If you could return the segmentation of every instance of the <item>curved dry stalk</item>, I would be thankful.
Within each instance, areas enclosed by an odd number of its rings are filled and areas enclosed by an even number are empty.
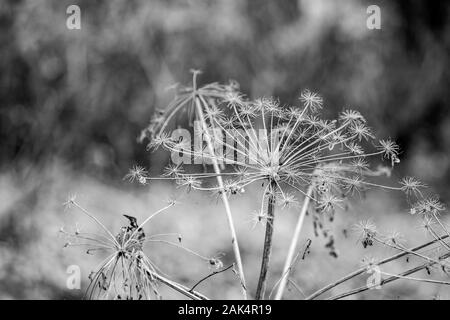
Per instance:
[[[419,282],[430,283],[435,284],[450,285],[450,282],[446,281],[429,279],[423,278],[418,278],[405,276],[397,275],[389,273],[383,272],[379,272],[383,275],[385,275],[391,277],[395,277],[401,279]]]
[[[236,233],[234,225],[234,221],[232,216],[228,198],[224,190],[225,190],[220,168],[217,161],[214,157],[211,157],[212,164],[214,170],[217,175],[216,177],[219,188],[222,190],[221,197],[224,205],[231,237],[231,239],[238,275],[240,279],[240,282],[244,299],[247,299],[247,292],[244,273],[243,269],[241,256]],[[199,119],[201,123],[203,132],[205,132],[206,140],[208,149],[211,155],[215,154],[213,144],[210,137],[208,133],[208,129],[200,102],[196,96],[195,98],[195,105]]]
[[[287,282],[289,278],[289,274],[291,269],[295,254],[297,245],[304,220],[309,204],[312,192],[312,186],[310,186],[307,191],[304,202],[302,207],[292,239],[290,245],[288,253],[283,270],[282,276],[280,281],[276,295],[274,300],[279,300],[282,298]]]
[[[156,273],[153,273],[149,276],[156,279],[162,283],[184,295],[189,298],[193,300],[209,300],[207,297],[199,293],[173,281],[168,279],[161,275]]]
[[[379,285],[381,286],[389,283],[396,280],[401,279],[411,274],[415,273],[419,271],[427,268],[436,264],[435,262],[431,262],[429,263],[425,263],[421,265],[394,276],[392,276],[388,278],[381,281]],[[341,294],[332,297],[327,300],[336,300],[369,290],[371,288],[367,286],[363,286]],[[439,260],[443,260],[448,258],[450,257],[450,253],[447,253],[439,257]]]
[[[194,289],[203,282],[211,277],[224,272],[234,267],[234,264],[231,265],[221,270],[217,271],[215,271],[209,274],[198,281],[197,282],[197,283],[193,285],[191,289],[188,291],[193,292]]]
[[[379,243],[388,247],[391,248],[398,250],[402,252],[406,252],[410,254],[425,260],[429,262],[433,261],[434,262],[439,263],[439,262],[431,258],[416,252],[412,251],[411,251],[407,248],[405,248],[398,244],[390,244],[387,242],[382,240],[377,237],[373,237],[373,239]]]
[[[272,182],[272,186],[268,200],[268,206],[266,226],[264,245],[261,266],[260,274],[259,278],[256,292],[255,297],[256,300],[264,300],[264,297],[266,289],[267,275],[269,267],[271,253],[272,249],[273,229],[274,224],[275,202],[276,202],[275,195],[273,190],[277,183]]]
[[[273,287],[269,295],[268,299],[270,300],[273,294],[278,287],[279,284],[282,278],[282,277],[280,277]],[[301,252],[301,250],[299,250],[296,255],[291,265],[291,268],[288,270],[291,271],[292,269],[296,264]],[[288,278],[288,282],[292,282],[289,280]],[[306,295],[302,295],[305,297],[306,297]],[[311,241],[310,239],[307,240]],[[308,245],[309,244],[305,245],[308,246]],[[281,275],[283,276],[285,274]],[[305,254],[304,252],[303,255]]]
[[[343,283],[367,271],[367,267],[363,267],[359,269],[324,287],[318,290],[306,298],[306,300],[312,300],[326,292]],[[443,240],[449,237],[448,235],[444,235],[438,239],[433,240],[424,244],[411,248],[407,251],[415,252],[431,245],[435,243]],[[410,252],[406,251],[399,253],[385,259],[375,264],[375,265],[379,266],[398,259],[402,257],[410,254]]]

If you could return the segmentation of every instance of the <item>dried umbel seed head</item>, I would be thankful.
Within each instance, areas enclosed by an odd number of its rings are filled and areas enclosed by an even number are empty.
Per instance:
[[[166,177],[179,178],[180,174],[184,173],[184,170],[181,165],[169,164],[164,170],[163,176]]]
[[[328,213],[333,216],[336,209],[336,208],[340,208],[343,209],[343,208],[342,204],[344,200],[330,193],[325,193],[318,199],[317,204],[316,206],[319,211],[323,213]]]
[[[299,203],[294,194],[290,193],[278,193],[276,202],[283,208],[288,208],[297,207]]]
[[[223,265],[219,259],[212,260],[180,245],[181,239],[180,234],[154,234],[146,237],[143,228],[148,222],[174,205],[175,201],[170,201],[165,207],[153,213],[139,224],[135,217],[128,215],[123,215],[129,221],[115,236],[101,221],[77,203],[75,199],[71,199],[71,205],[77,208],[94,222],[103,232],[97,233],[83,232],[77,227],[75,232],[68,232],[63,228],[59,231],[70,240],[66,242],[65,247],[74,246],[86,246],[88,255],[104,251],[108,256],[97,269],[92,272],[89,277],[91,282],[86,292],[87,298],[92,299],[150,299],[154,297],[159,298],[158,286],[161,281],[161,271],[155,267],[144,251],[144,243],[149,242],[154,242],[166,244],[179,248],[217,267]],[[173,236],[177,237],[178,242],[171,242],[162,237]],[[135,170],[141,174],[141,170]]]
[[[385,241],[389,244],[395,246],[404,245],[402,244],[406,241],[405,240],[402,234],[397,231],[393,230],[395,231],[391,231],[388,235],[384,236]]]
[[[400,163],[400,160],[398,156],[400,147],[394,142],[389,139],[387,140],[380,140],[379,142],[379,146],[377,147],[382,153],[383,151],[383,157],[391,160],[391,164],[393,167],[395,163],[396,164]]]
[[[177,184],[181,187],[186,187],[187,191],[188,192],[189,192],[193,189],[196,189],[201,187],[201,180],[198,179],[194,176],[184,175],[179,175],[179,177],[181,177],[176,180]]]
[[[365,220],[367,221],[362,221],[357,224],[353,227],[353,231],[358,234],[359,234],[359,239],[361,242],[364,248],[366,248],[373,245],[374,239],[377,234],[376,226],[369,220]]]
[[[265,212],[262,207],[260,210],[252,212],[248,221],[251,223],[253,229],[258,225],[264,225],[267,223],[271,224],[273,219],[273,218],[268,216],[266,212]]]
[[[408,196],[414,195],[415,196],[423,196],[421,189],[426,188],[426,185],[422,183],[417,179],[413,177],[404,177],[400,182],[401,188],[404,193]]]
[[[310,90],[306,89],[302,91],[299,99],[300,99],[306,108],[310,109],[313,112],[315,112],[322,108],[323,104],[323,100],[321,96],[316,93],[310,91]]]
[[[415,214],[427,215],[436,216],[440,214],[441,212],[445,210],[445,206],[439,200],[436,196],[434,196],[429,198],[419,201],[414,204],[410,210],[410,213],[414,215]]]
[[[147,182],[148,177],[148,173],[146,169],[140,166],[136,165],[134,167],[130,169],[128,173],[124,178],[125,179],[132,181],[138,180],[137,181],[142,184],[146,184]]]
[[[224,184],[225,193],[229,196],[238,194],[245,193],[245,189],[243,186],[242,187],[238,181],[235,181],[231,179],[227,179]]]

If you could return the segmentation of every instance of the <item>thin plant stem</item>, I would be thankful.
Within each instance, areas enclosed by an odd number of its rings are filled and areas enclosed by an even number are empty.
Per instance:
[[[419,278],[404,276],[392,274],[391,273],[381,272],[382,275],[385,275],[391,277],[398,277],[396,278],[407,280],[419,282],[430,283],[435,284],[450,285],[450,282],[446,281],[436,280],[431,279]]]
[[[367,267],[363,267],[359,269],[324,287],[318,290],[306,298],[306,300],[311,300],[315,298],[332,289],[340,284],[345,282],[367,271]],[[410,254],[410,252],[414,252],[420,250],[433,244],[449,237],[448,235],[444,235],[438,239],[433,240],[424,244],[411,248],[409,250],[396,254],[381,261],[374,264],[379,266],[384,264],[398,259],[402,257]]]
[[[288,281],[303,297],[307,297],[306,296],[303,291],[298,284],[297,284],[291,279],[288,280]]]
[[[431,262],[429,263],[425,263],[421,265],[394,276],[392,276],[381,281],[379,285],[381,286],[389,283],[396,280],[404,278],[407,276],[427,268],[436,264],[435,262]],[[372,287],[367,286],[363,286],[358,288],[332,297],[327,300],[336,300],[369,290]],[[448,258],[449,256],[450,258],[450,253],[447,253],[439,257],[439,260],[443,260]]]
[[[386,246],[397,250],[404,251],[410,253],[410,254],[421,258],[429,262],[433,261],[437,263],[439,262],[437,261],[436,261],[431,258],[416,252],[412,251],[411,251],[407,248],[405,248],[398,244],[394,243],[395,244],[390,244],[387,242],[380,239],[376,237],[372,238],[379,243]]]
[[[217,161],[214,157],[211,157],[212,164],[214,170],[217,175],[216,177],[219,188],[222,190],[221,195],[222,201],[224,205],[231,237],[231,239],[238,275],[240,279],[240,284],[242,289],[242,293],[246,301],[247,297],[247,291],[241,256],[236,233],[234,223],[227,195],[226,195],[220,168]],[[207,132],[208,129],[200,102],[196,96],[195,101],[195,105],[199,119],[201,123],[203,132],[205,133],[207,145],[210,154],[213,155],[215,154],[214,149],[211,138]]]
[[[234,264],[231,265],[221,270],[217,271],[215,271],[204,277],[198,281],[197,282],[197,283],[188,291],[193,292],[194,289],[204,281],[210,278],[211,277],[226,271],[234,267]]]
[[[260,274],[259,278],[256,292],[255,297],[256,300],[264,300],[265,290],[266,292],[267,275],[269,267],[270,259],[272,248],[273,232],[275,211],[275,207],[276,201],[274,191],[277,182],[271,182],[271,190],[269,190],[268,205],[266,227],[265,236],[261,266]]]
[[[304,200],[302,208],[300,213],[290,245],[287,257],[284,266],[282,275],[275,298],[275,300],[281,300],[288,280],[290,271],[292,267],[292,263],[295,256],[297,246],[299,238],[304,221],[310,201],[311,196],[312,192],[312,186],[310,186],[307,191]]]
[[[154,278],[171,288],[180,293],[193,300],[209,300],[207,297],[193,290],[191,290],[184,286],[173,281],[168,279],[161,275],[156,273],[152,273],[149,276]]]
[[[276,282],[271,291],[268,298],[270,300],[273,294],[277,288],[282,278],[281,276],[280,279]],[[299,251],[294,259],[293,264],[292,262],[291,268],[296,264],[298,259],[300,255],[300,251]]]

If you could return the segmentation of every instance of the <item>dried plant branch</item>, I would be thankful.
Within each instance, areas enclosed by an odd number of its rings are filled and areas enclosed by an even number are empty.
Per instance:
[[[204,281],[215,275],[222,273],[228,270],[233,267],[234,267],[234,264],[231,264],[231,265],[221,270],[217,271],[215,271],[204,277],[197,282],[189,291],[191,292],[200,284]]]
[[[396,280],[401,279],[411,274],[415,273],[419,271],[427,268],[436,264],[436,262],[431,262],[429,263],[425,263],[421,265],[394,276],[388,278],[383,280],[378,284],[381,286],[387,284]],[[332,297],[327,300],[336,300],[369,290],[371,288],[367,286],[364,286]],[[439,257],[439,260],[443,260],[448,258],[450,257],[450,253],[447,253]]]
[[[247,299],[247,291],[244,273],[240,251],[237,237],[234,225],[234,220],[231,211],[227,195],[226,194],[220,169],[216,158],[212,157],[211,158],[214,170],[217,175],[216,178],[218,185],[218,187],[222,190],[221,194],[221,198],[224,205],[227,218],[228,225],[231,237],[231,241],[234,253],[235,261],[244,299]],[[208,133],[208,128],[204,116],[202,107],[200,102],[198,98],[195,99],[195,104],[198,116],[201,123],[203,132],[205,133],[207,144],[210,154],[215,154],[213,144],[210,137]]]
[[[306,300],[312,300],[326,292],[343,283],[367,271],[367,267],[363,267],[353,272],[352,272],[338,280],[318,290],[306,298]],[[410,254],[410,252],[406,251],[399,253],[385,259],[384,259],[374,265],[379,266],[393,261]],[[414,252],[434,244],[437,242],[444,240],[450,236],[444,235],[438,239],[433,240],[424,244],[411,248],[408,251]]]
[[[381,272],[381,274],[391,277],[398,277],[396,278],[407,280],[420,282],[437,284],[448,285],[450,285],[450,282],[446,281],[436,280],[421,278],[419,278],[404,276],[392,274],[391,273]]]
[[[193,300],[210,300],[207,297],[195,291],[184,286],[173,281],[168,279],[161,275],[156,273],[153,273],[149,276],[156,279],[162,283],[184,295],[189,298]]]

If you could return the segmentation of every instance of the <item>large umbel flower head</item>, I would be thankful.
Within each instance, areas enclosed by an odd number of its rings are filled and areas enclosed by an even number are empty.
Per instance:
[[[244,95],[237,90],[238,86],[233,83],[229,85],[212,84],[200,89],[208,92],[208,96],[201,95],[197,96],[205,107],[209,123],[209,129],[200,132],[214,141],[215,151],[213,155],[205,149],[197,150],[185,141],[176,141],[167,134],[161,134],[150,144],[157,144],[174,153],[182,153],[186,156],[194,158],[213,159],[235,170],[221,173],[225,178],[225,190],[204,183],[210,178],[218,175],[211,173],[187,173],[181,165],[168,165],[163,179],[175,179],[179,185],[191,190],[211,191],[217,195],[225,192],[229,195],[239,194],[245,191],[246,186],[256,183],[261,183],[264,187],[261,210],[263,210],[265,197],[273,194],[284,207],[298,202],[295,198],[295,194],[310,197],[318,213],[325,213],[332,217],[336,208],[344,208],[344,201],[351,196],[363,193],[367,188],[372,187],[403,191],[409,195],[418,195],[423,185],[414,178],[403,179],[397,187],[381,185],[370,181],[370,177],[385,174],[389,175],[392,167],[399,162],[399,146],[389,139],[377,141],[365,119],[357,110],[343,110],[337,119],[331,120],[322,119],[319,113],[323,106],[323,98],[307,89],[300,94],[301,107],[281,105],[276,98],[262,98],[255,100],[247,100]],[[390,161],[390,167],[379,166],[375,169],[370,167],[369,160],[372,156]],[[313,192],[308,194],[306,188],[313,186]],[[155,179],[146,176],[144,181]],[[189,93],[193,90],[183,89]]]

